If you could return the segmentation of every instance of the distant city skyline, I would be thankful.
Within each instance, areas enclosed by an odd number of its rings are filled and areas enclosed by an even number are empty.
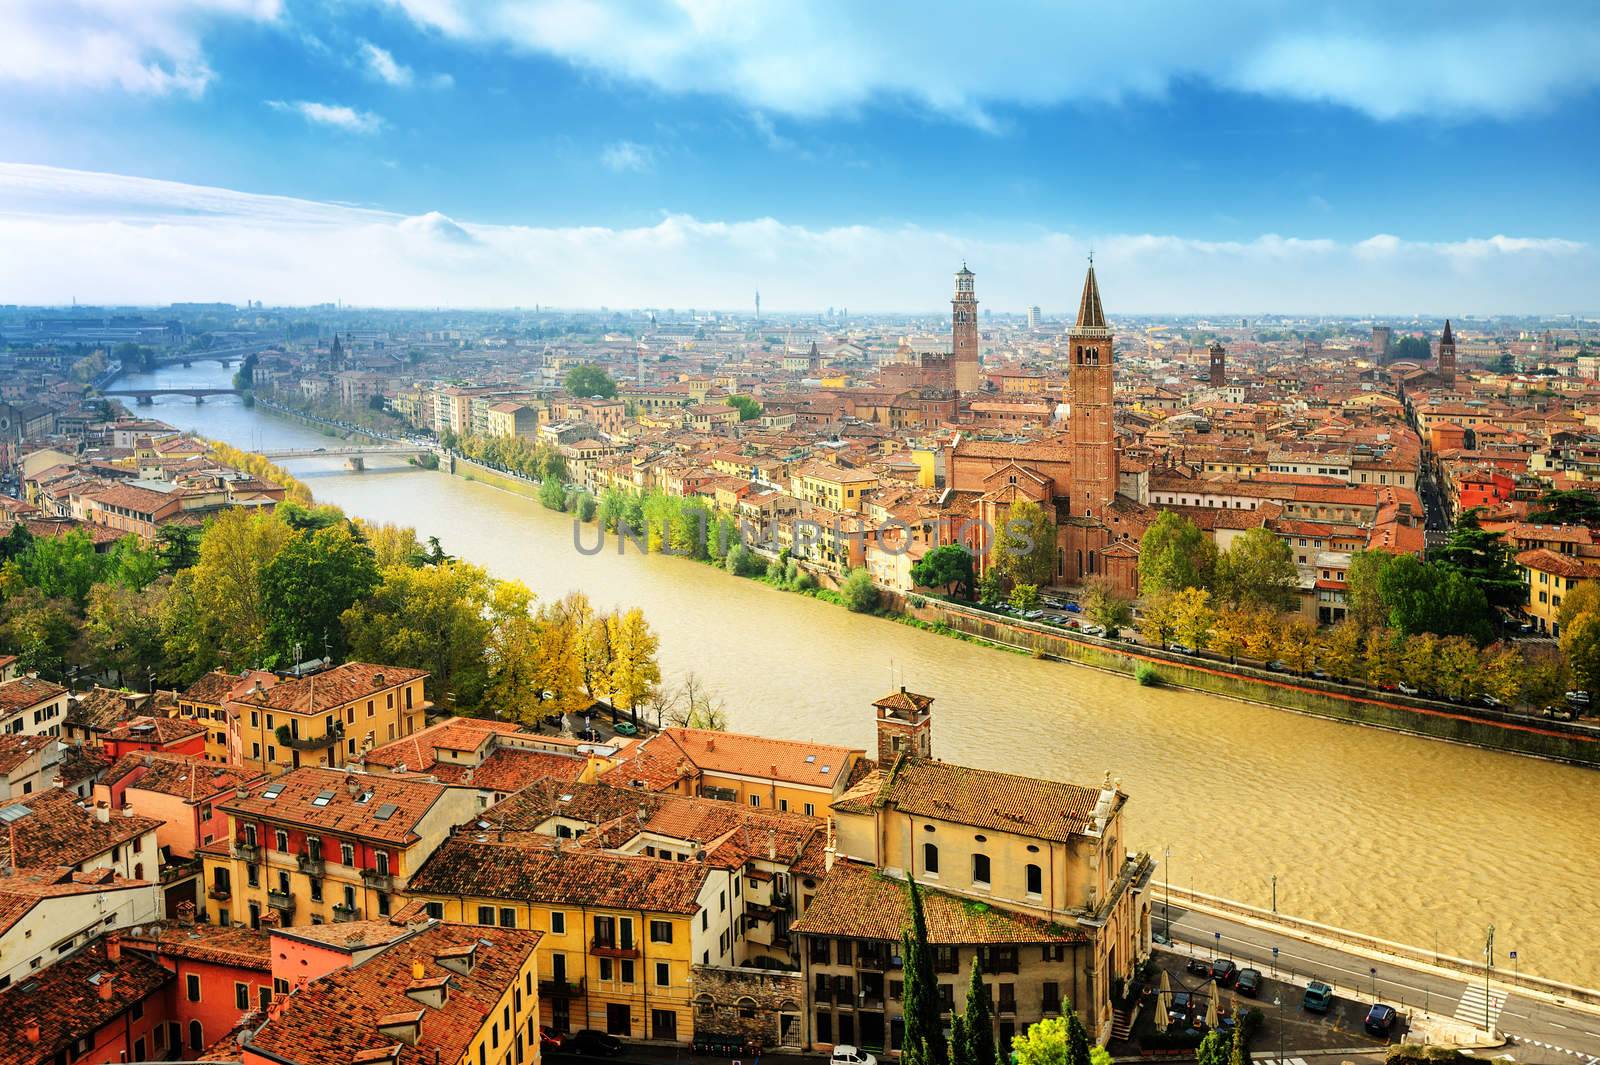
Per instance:
[[[163,302],[188,299],[417,306],[747,306],[759,286],[765,310],[937,308],[962,258],[977,271],[980,305],[1013,311],[1068,306],[1088,247],[1118,283],[1115,313],[1587,313],[1600,289],[1600,207],[1591,191],[1600,163],[1600,18],[1587,3],[1553,3],[1516,11],[1486,2],[1398,5],[1364,1],[1288,7],[1262,0],[1118,9],[1000,2],[973,14],[907,4],[707,5],[416,0],[320,5],[288,0],[169,0],[146,8],[20,0],[0,12],[0,296],[0,302]]]

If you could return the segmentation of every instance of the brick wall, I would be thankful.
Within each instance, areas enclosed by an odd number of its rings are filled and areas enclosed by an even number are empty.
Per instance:
[[[805,1006],[805,983],[801,973],[758,969],[697,965],[693,969],[695,1021],[694,1028],[697,1039],[710,1035],[727,1035],[755,1041],[765,1047],[786,1046],[799,1047],[803,1040],[803,1013]]]

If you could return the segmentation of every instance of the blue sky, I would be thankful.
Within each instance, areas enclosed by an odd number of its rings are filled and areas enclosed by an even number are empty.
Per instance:
[[[769,306],[934,307],[946,294],[954,258],[971,257],[989,306],[1066,305],[1085,250],[1097,245],[1131,310],[1470,312],[1594,310],[1600,157],[1600,12],[1585,2],[1517,8],[1483,2],[1292,4],[1269,0],[1076,4],[716,0],[343,0],[319,5],[287,0],[15,0],[0,11],[0,164],[0,234],[55,247],[59,269],[0,269],[0,301],[200,298],[208,286],[273,300],[742,306],[759,283]],[[290,264],[295,238],[338,259],[323,273]],[[324,211],[309,238],[307,216],[332,203],[353,208],[337,220]],[[242,262],[219,254],[245,245],[257,252]],[[156,260],[128,269],[141,246]]]

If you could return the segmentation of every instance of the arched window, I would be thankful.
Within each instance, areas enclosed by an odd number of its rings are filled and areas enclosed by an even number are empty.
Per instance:
[[[973,854],[973,880],[976,885],[988,886],[991,880],[990,863],[989,856],[982,854]]]
[[[738,999],[736,1004],[739,1018],[750,1019],[755,1017],[756,1013],[756,1003],[754,999],[748,996],[743,996]]]
[[[923,847],[923,861],[925,873],[938,875],[939,867],[939,851],[937,845],[933,843],[925,843]]]
[[[198,1051],[204,1049],[204,1036],[202,1023],[197,1019],[189,1021],[189,1039],[191,1049]]]

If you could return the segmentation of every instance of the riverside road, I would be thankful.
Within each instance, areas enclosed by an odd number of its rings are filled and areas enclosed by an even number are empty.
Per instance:
[[[1446,1016],[1479,1028],[1492,1025],[1508,1042],[1504,1048],[1476,1051],[1482,1057],[1544,1065],[1600,1064],[1600,1012],[1559,1005],[1542,998],[1492,984],[1486,994],[1482,980],[1446,975],[1371,960],[1364,955],[1308,943],[1244,923],[1188,909],[1174,901],[1169,918],[1172,949],[1181,954],[1226,958],[1302,985],[1310,978],[1333,984],[1341,997],[1354,996],[1368,1003],[1378,1001]],[[1169,917],[1158,887],[1152,913],[1152,930],[1166,934]],[[1509,971],[1513,963],[1502,954],[1495,963]],[[1284,1003],[1284,1009],[1301,1009],[1299,1000]]]

